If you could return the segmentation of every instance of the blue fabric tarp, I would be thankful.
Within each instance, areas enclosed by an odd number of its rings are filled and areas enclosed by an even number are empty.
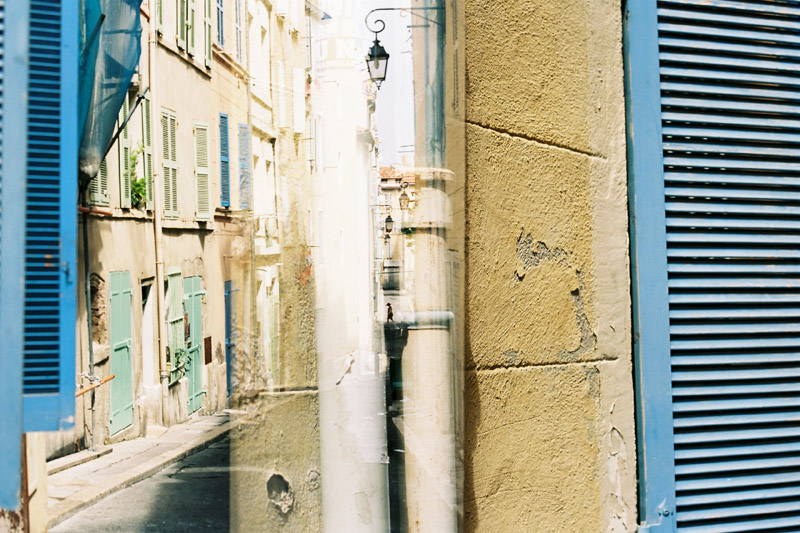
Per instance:
[[[81,180],[84,184],[96,176],[110,141],[114,134],[115,123],[140,57],[141,49],[141,37],[140,0],[81,0],[81,52],[79,99],[80,125],[82,133],[79,151],[79,168]]]

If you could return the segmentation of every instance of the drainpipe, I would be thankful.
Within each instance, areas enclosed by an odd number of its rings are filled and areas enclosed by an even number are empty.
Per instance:
[[[162,423],[165,427],[168,423],[168,415],[169,375],[166,356],[167,345],[164,324],[166,308],[165,302],[164,287],[163,238],[162,225],[162,189],[159,185],[159,177],[163,178],[163,173],[158,171],[162,168],[162,149],[156,149],[158,135],[151,134],[152,139],[153,175],[153,217],[156,277],[156,305],[157,323],[156,332],[158,339],[159,361],[159,372],[162,396]],[[154,63],[157,52],[157,7],[154,1],[150,0],[149,5],[149,13],[148,73],[151,98],[151,132],[158,131],[155,126],[159,122],[155,119],[161,116],[158,100],[158,92],[156,88],[156,70]]]
[[[82,213],[83,233],[83,249],[85,297],[87,317],[88,335],[89,375],[90,382],[93,384],[95,379],[94,366],[93,339],[93,331],[91,301],[90,272],[89,253],[88,223],[89,217],[86,211]],[[95,390],[92,389],[90,399],[91,423],[91,450],[96,451],[96,427]],[[84,192],[88,200],[88,186]],[[87,200],[86,205],[90,203]]]
[[[449,307],[450,278],[448,274],[446,228],[449,223],[450,203],[448,191],[454,180],[452,171],[440,169],[426,169],[417,174],[418,201],[415,229],[415,283],[414,316],[408,328],[408,342],[403,354],[403,379],[406,402],[405,410],[406,492],[409,530],[420,532],[433,531],[458,531],[457,473],[455,421],[456,415],[454,377],[456,357],[453,348],[453,314]]]

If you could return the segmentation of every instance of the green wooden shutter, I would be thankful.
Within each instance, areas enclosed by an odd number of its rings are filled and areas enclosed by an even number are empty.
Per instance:
[[[119,165],[118,164],[120,195],[120,206],[123,208],[131,208],[131,182],[130,155],[130,141],[127,124],[120,133],[117,141],[118,145]],[[128,99],[126,95],[123,101],[118,120],[119,125],[123,124],[128,114]]]
[[[164,109],[162,113],[163,176],[164,184],[164,218],[178,218],[178,203],[177,192],[178,173],[176,139],[177,120],[174,112]]]
[[[205,66],[210,68],[212,64],[212,0],[205,0],[205,28],[204,35],[205,57]]]
[[[110,384],[110,414],[109,433],[113,434],[131,425],[133,420],[133,407],[134,401],[133,386],[131,318],[132,294],[129,272],[110,272],[110,290],[111,294],[110,315],[111,372],[115,377]]]
[[[204,366],[202,317],[202,280],[200,276],[184,278],[184,307],[189,319],[189,341],[187,346],[186,373],[188,380],[188,410],[190,414],[201,408],[204,392],[202,386],[202,375]]]
[[[224,343],[225,349],[226,371],[227,397],[231,395],[233,389],[234,359],[234,345],[233,334],[234,319],[233,315],[234,307],[233,281],[228,280],[224,282],[224,301],[225,323],[225,339]]]
[[[187,10],[187,0],[176,0],[176,34],[177,44],[180,49],[184,49],[186,46],[186,41],[187,37],[186,32]]]
[[[220,114],[219,118],[220,136],[220,162],[221,196],[221,205],[224,207],[230,207],[230,178],[229,135],[228,114]]]
[[[210,192],[209,177],[208,125],[201,123],[195,123],[194,129],[195,153],[196,210],[196,220],[205,221],[210,219]]]
[[[195,0],[187,0],[188,2],[186,15],[187,51],[190,55],[194,55],[195,51],[195,21],[196,7]]]
[[[177,381],[185,374],[185,364],[186,360],[183,294],[183,287],[180,269],[173,269],[167,275],[167,314],[169,342],[169,357],[168,362],[170,369],[170,383]]]
[[[90,202],[92,205],[103,206],[109,206],[108,183],[108,168],[106,158],[101,163],[97,176],[90,182]]]
[[[146,184],[146,199],[145,206],[147,210],[152,210],[154,197],[153,192],[153,164],[152,141],[151,104],[150,98],[146,96],[142,103],[143,107],[143,138],[144,150],[143,154],[144,162],[144,168]]]

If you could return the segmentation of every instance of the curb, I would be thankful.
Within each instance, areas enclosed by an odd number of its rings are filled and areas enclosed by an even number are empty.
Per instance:
[[[68,455],[51,461],[47,461],[47,476],[52,475],[68,469],[88,462],[92,460],[97,459],[112,452],[113,447],[104,447],[95,451],[87,450],[83,450],[75,454]]]
[[[128,487],[153,475],[173,463],[201,450],[222,439],[231,430],[232,422],[228,421],[206,434],[200,439],[179,446],[130,469],[126,472],[120,474],[98,486],[88,487],[73,494],[48,510],[47,529],[51,528],[100,500],[118,491]]]

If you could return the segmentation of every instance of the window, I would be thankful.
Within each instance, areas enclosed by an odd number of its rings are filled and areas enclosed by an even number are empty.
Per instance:
[[[120,191],[120,208],[131,208],[131,175],[135,170],[130,168],[130,141],[127,124],[121,130],[117,141],[118,147],[118,155],[119,159],[118,172]],[[118,117],[118,127],[122,126],[128,114],[128,99],[126,93]]]
[[[796,241],[800,208],[794,198],[800,155],[793,147],[799,90],[790,75],[797,70],[785,44],[800,37],[798,9],[772,2],[744,1],[734,3],[693,0],[677,2],[628,2],[624,19],[626,74],[635,354],[642,530],[765,531],[796,527],[800,495],[794,487],[800,438],[797,427],[798,361],[798,269]]]
[[[196,0],[186,0],[187,4],[186,19],[185,23],[186,31],[187,53],[194,56],[195,50],[195,26],[196,4]]]
[[[162,135],[163,157],[164,201],[164,218],[177,218],[179,213],[178,210],[178,171],[176,142],[177,134],[177,119],[174,112],[166,109],[162,109]]]
[[[226,207],[230,207],[230,184],[229,153],[229,137],[228,114],[220,114],[219,120],[220,136],[220,164],[221,206]]]
[[[204,54],[205,58],[205,66],[210,68],[212,63],[212,25],[211,21],[212,13],[212,0],[205,0],[205,4],[204,45],[205,50]]]
[[[216,0],[217,10],[217,42],[220,47],[224,47],[224,0]]]
[[[242,25],[241,0],[234,0],[235,6],[235,27],[236,49],[236,58],[239,63],[243,63]]]
[[[188,0],[176,0],[176,34],[177,44],[180,49],[184,49],[186,47],[187,33]]]
[[[108,168],[106,158],[101,163],[98,173],[92,180],[89,185],[90,203],[97,206],[109,206],[108,187]]]
[[[142,103],[143,107],[143,115],[142,119],[143,127],[143,161],[146,184],[146,193],[145,208],[149,210],[153,210],[153,169],[152,146],[151,102],[149,97],[145,97]]]
[[[247,210],[251,208],[250,203],[250,137],[249,126],[246,124],[239,124],[238,128],[239,146],[239,183],[240,209]]]
[[[195,160],[196,205],[195,218],[200,221],[206,221],[210,219],[210,197],[209,174],[208,125],[201,123],[195,123],[194,128]]]

